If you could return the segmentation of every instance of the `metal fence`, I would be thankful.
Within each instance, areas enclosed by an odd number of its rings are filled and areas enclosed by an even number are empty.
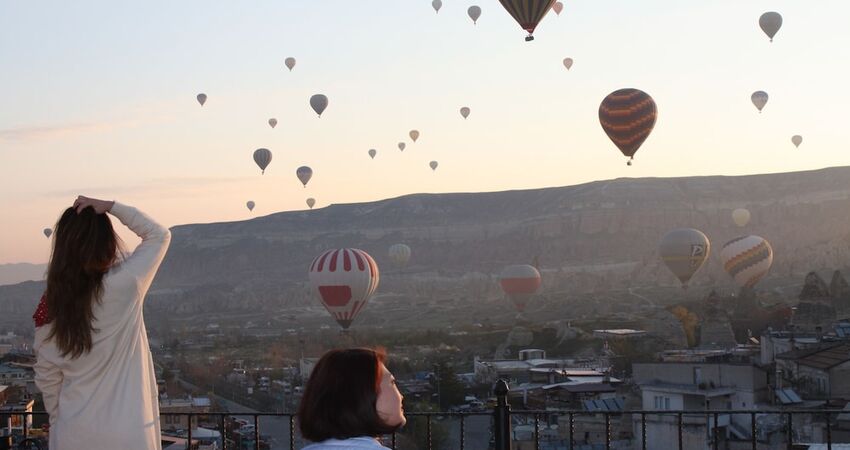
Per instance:
[[[467,435],[467,422],[473,418],[489,418],[488,443],[476,442],[474,448],[487,448],[497,450],[511,450],[514,446],[538,450],[557,449],[579,450],[592,449],[616,450],[621,447],[613,433],[613,422],[618,421],[632,431],[626,448],[646,450],[653,448],[686,450],[695,447],[684,437],[689,434],[701,438],[700,448],[718,450],[730,448],[724,427],[730,427],[732,416],[749,418],[749,430],[737,429],[740,434],[749,434],[744,438],[735,439],[735,448],[749,447],[753,450],[768,448],[784,448],[788,450],[807,448],[795,431],[795,421],[808,419],[810,425],[814,419],[823,426],[823,434],[817,445],[828,450],[833,449],[833,420],[849,411],[824,409],[744,410],[648,410],[592,411],[558,409],[536,410],[512,410],[508,400],[508,386],[501,380],[495,388],[497,403],[492,409],[478,412],[408,412],[408,429],[418,420],[420,435],[406,437],[415,440],[408,447],[433,450],[435,446],[435,421],[450,420],[457,423],[457,433],[436,447],[469,450]],[[288,427],[288,450],[295,450],[298,441],[295,415],[291,413],[248,413],[212,412],[208,413],[161,413],[163,417],[187,418],[189,425],[180,437],[186,440],[188,449],[199,449],[200,444],[192,429],[193,420],[203,419],[209,423],[215,419],[221,450],[261,450],[270,448],[261,433],[261,418],[271,417],[283,420],[284,426]],[[45,449],[45,440],[23,438],[31,436],[27,420],[21,420],[21,434],[0,437],[0,450],[13,449]],[[648,440],[648,428],[660,424],[676,430],[673,437],[653,443]],[[541,433],[541,420],[548,425],[554,419],[566,426],[553,441]],[[592,422],[598,438],[588,443],[587,433],[584,439],[576,438],[579,422],[585,426]],[[15,412],[0,413],[0,429],[9,416],[48,418],[45,412],[19,413]],[[410,432],[403,430],[388,436],[382,437],[382,441],[394,450],[399,448],[399,436]],[[529,438],[521,439],[511,429],[520,425],[532,430]],[[759,429],[758,417],[769,417],[773,419],[771,430]],[[253,420],[247,424],[235,420],[240,417],[249,417]],[[847,429],[843,440],[850,442],[850,428]],[[234,430],[237,423],[248,432]],[[771,431],[773,442],[766,438],[766,431]],[[781,442],[776,441],[777,435],[782,438]]]

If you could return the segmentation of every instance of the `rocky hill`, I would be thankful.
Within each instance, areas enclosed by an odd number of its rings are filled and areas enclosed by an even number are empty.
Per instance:
[[[673,286],[678,283],[659,262],[655,246],[666,231],[678,227],[695,227],[705,232],[712,241],[712,258],[691,283],[695,286],[731,286],[716,257],[723,243],[740,234],[758,234],[770,240],[775,252],[773,271],[763,285],[803,275],[812,270],[843,267],[850,253],[850,166],[813,171],[749,176],[622,179],[594,182],[568,187],[487,193],[417,194],[368,203],[335,205],[311,211],[279,213],[240,222],[183,225],[174,227],[171,247],[149,296],[152,309],[180,313],[212,309],[277,308],[310,302],[305,284],[307,268],[313,257],[326,248],[345,246],[362,248],[374,256],[383,271],[380,292],[392,292],[413,284],[423,296],[433,292],[435,283],[444,294],[456,289],[461,298],[474,288],[479,296],[499,295],[489,276],[508,264],[539,262],[547,290],[583,293],[635,287]],[[393,266],[385,255],[389,246],[402,241],[414,249],[410,265],[402,270]],[[33,304],[36,299],[16,297],[21,289],[0,286],[0,312],[13,310],[9,304]],[[733,208],[748,208],[753,216],[749,226],[737,228],[730,219]]]

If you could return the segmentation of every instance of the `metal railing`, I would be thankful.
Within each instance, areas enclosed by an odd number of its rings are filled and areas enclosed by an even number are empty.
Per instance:
[[[750,449],[757,450],[761,447],[795,449],[795,418],[808,417],[810,426],[815,420],[823,427],[822,443],[829,450],[833,448],[833,418],[847,411],[822,409],[806,410],[796,409],[774,410],[647,410],[593,411],[558,409],[536,410],[512,410],[508,400],[508,385],[500,379],[495,388],[497,403],[491,410],[472,412],[407,412],[408,429],[415,420],[425,420],[424,436],[411,436],[428,450],[434,449],[434,422],[448,418],[459,422],[457,437],[451,440],[451,449],[467,450],[467,422],[472,417],[490,417],[489,441],[487,447],[496,450],[510,450],[516,441],[530,442],[534,449],[548,448],[554,445],[542,445],[541,420],[546,419],[547,423],[554,418],[560,423],[565,418],[566,431],[558,429],[557,447],[573,450],[603,447],[607,450],[616,450],[617,440],[613,433],[614,421],[625,423],[631,431],[629,448],[645,450],[656,448],[686,450],[694,447],[686,438],[701,440],[700,448],[718,450],[725,449],[733,417],[745,416],[749,429],[736,425],[738,433],[746,432],[750,435],[733,440],[738,443],[749,443]],[[186,439],[188,449],[199,448],[199,441],[193,434],[193,419],[204,420],[209,424],[214,417],[219,438],[215,440],[223,450],[264,449],[270,446],[261,433],[261,417],[283,419],[283,424],[288,430],[288,450],[295,450],[298,441],[294,413],[273,413],[192,412],[188,413],[160,413],[162,417],[188,418],[187,430],[178,437]],[[655,426],[666,427],[674,426],[676,442],[650,443],[648,430]],[[578,422],[598,431],[599,439],[576,439]],[[511,431],[515,423],[532,426],[533,432],[530,439],[520,439]],[[11,416],[32,416],[46,418],[45,412],[0,412],[0,418]],[[399,448],[399,435],[407,432],[403,430],[382,438],[394,450]],[[769,430],[760,430],[758,418],[767,416],[778,418]],[[12,437],[0,438],[0,450],[19,448]],[[27,420],[22,420],[22,434],[19,439],[30,436]],[[767,435],[777,436],[784,435],[784,442],[767,442]],[[37,449],[44,448],[37,440],[30,439],[28,448]],[[251,417],[253,422],[244,424],[239,417]],[[845,429],[846,439],[850,442],[850,430]]]

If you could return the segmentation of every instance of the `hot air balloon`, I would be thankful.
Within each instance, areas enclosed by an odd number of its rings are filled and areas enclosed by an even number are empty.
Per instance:
[[[759,25],[765,34],[770,38],[770,42],[772,42],[774,37],[781,27],[782,23],[782,18],[780,14],[776,12],[766,12],[760,16],[759,21]]]
[[[398,265],[403,266],[407,264],[411,256],[411,248],[404,244],[399,243],[394,245],[390,246],[389,251],[389,257],[394,263]]]
[[[767,102],[769,97],[767,93],[763,91],[756,91],[751,95],[751,99],[752,103],[756,106],[759,112],[761,112]]]
[[[251,211],[253,210],[255,206],[255,202],[253,201],[247,201],[246,205],[250,212]]]
[[[436,161],[430,161],[429,165],[432,170],[435,171],[438,166],[438,162]]]
[[[398,145],[399,150],[403,152],[406,147],[406,144],[403,142],[399,142]]]
[[[203,93],[201,93],[196,96],[197,100],[200,104],[202,106],[204,105],[207,99],[207,95]]]
[[[54,231],[50,228],[44,228],[43,230],[43,234],[44,234],[46,238],[50,238],[53,232]]]
[[[271,128],[275,128],[278,122],[276,118],[270,118],[268,121],[268,122],[271,127]]]
[[[309,279],[314,293],[343,329],[347,330],[360,311],[365,307],[368,301],[377,289],[379,282],[379,271],[378,266],[371,256],[362,250],[349,248],[327,250],[317,257],[312,263],[309,270]]]
[[[431,4],[433,8],[437,14],[442,6],[442,1],[440,0],[433,0]]]
[[[657,108],[653,99],[646,93],[638,89],[626,88],[610,93],[601,103],[599,109],[599,118],[602,128],[615,145],[619,148],[624,155],[632,159],[637,151],[652,131],[657,117]],[[627,164],[631,166],[631,160]]]
[[[321,94],[315,94],[310,99],[310,105],[315,112],[321,117],[321,115],[328,105],[328,99],[325,95]]]
[[[313,172],[311,168],[307,166],[302,166],[297,169],[296,173],[297,177],[302,183],[305,188],[312,176]]]
[[[316,202],[317,201],[313,198],[307,198],[306,201],[306,203],[310,209],[313,209],[314,206]]]
[[[477,20],[481,15],[481,9],[478,5],[473,5],[468,8],[468,13],[469,17],[473,20],[474,24],[477,24]]]
[[[471,111],[469,107],[461,107],[460,109],[460,113],[465,120],[469,115]]]
[[[563,3],[559,1],[556,1],[552,6],[553,11],[558,15],[562,12],[563,8]]]
[[[370,149],[368,152],[369,155],[373,160],[377,153],[377,151],[375,149]]]
[[[734,278],[735,282],[741,287],[752,288],[768,273],[773,261],[773,251],[768,241],[761,237],[752,235],[735,238],[723,246],[720,255],[725,271]]]
[[[524,311],[527,302],[538,290],[541,284],[541,276],[537,269],[530,265],[513,265],[505,268],[500,275],[500,284],[502,289],[515,306],[520,313]]]
[[[751,218],[751,214],[747,209],[743,208],[736,208],[732,213],[732,217],[733,221],[738,227],[742,227],[746,226],[749,222]]]
[[[272,159],[272,153],[267,149],[263,148],[259,148],[253,153],[253,158],[256,164],[260,167],[263,174],[266,167],[268,166]]]
[[[563,60],[563,64],[568,71],[572,66],[573,64],[573,59],[568,57]]]
[[[710,250],[710,243],[705,234],[698,230],[690,228],[682,228],[670,231],[663,237],[659,245],[659,253],[664,263],[681,282],[683,288],[687,289],[688,283],[691,278],[702,266],[709,256]]]
[[[801,144],[803,139],[802,136],[798,135],[794,135],[791,139],[792,143],[797,147]]]
[[[417,130],[412,130],[409,132],[409,136],[412,140],[415,143],[420,135],[420,132]]]
[[[555,0],[499,0],[502,5],[508,12],[529,35],[524,39],[531,42],[534,38],[533,33],[539,23],[549,10],[553,7]]]
[[[294,67],[296,63],[296,59],[293,57],[287,57],[285,60],[285,64],[287,68],[291,71]]]

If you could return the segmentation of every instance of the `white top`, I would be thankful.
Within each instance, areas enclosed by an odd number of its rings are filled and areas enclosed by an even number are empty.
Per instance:
[[[170,231],[136,209],[116,202],[110,212],[140,237],[142,242],[129,257],[109,271],[105,277],[102,301],[94,306],[94,328],[91,351],[75,359],[63,358],[53,341],[44,341],[50,330],[50,324],[36,328],[34,345],[37,361],[34,367],[36,384],[42,392],[51,427],[49,443],[50,450],[161,450],[158,395],[153,362],[148,342],[143,316],[144,297],[165,254],[170,241]]]

